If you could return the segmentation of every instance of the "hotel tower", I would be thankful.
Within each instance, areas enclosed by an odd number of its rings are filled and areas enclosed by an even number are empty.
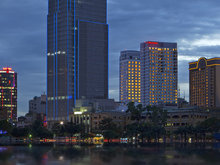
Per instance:
[[[139,51],[129,50],[127,51],[122,51],[120,57],[120,101],[126,104],[129,102],[141,103],[141,75],[140,57],[140,53]]]
[[[178,76],[178,72],[177,65],[178,67],[177,56],[177,43],[159,42],[148,41],[141,43],[140,50],[141,70],[141,101],[144,105],[177,104],[177,88]]]
[[[204,58],[201,58],[197,61],[189,63],[189,75],[190,95],[190,105],[195,106],[207,108],[215,108],[220,107],[220,58],[215,58],[207,59],[203,57]]]

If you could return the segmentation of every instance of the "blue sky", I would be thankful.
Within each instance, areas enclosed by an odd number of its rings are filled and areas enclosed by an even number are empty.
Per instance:
[[[109,79],[110,85],[109,93],[111,98],[118,100],[119,72],[119,59],[120,51],[130,49],[139,50],[140,42],[149,40],[158,41],[177,42],[179,54],[179,86],[181,90],[181,96],[185,92],[186,98],[188,98],[188,62],[197,60],[200,57],[219,57],[220,47],[220,0],[157,0],[108,0],[108,22],[110,26],[110,75]],[[18,72],[18,115],[22,115],[28,111],[28,101],[33,97],[42,94],[46,89],[46,30],[47,0],[0,0],[0,68],[7,66],[11,67]]]

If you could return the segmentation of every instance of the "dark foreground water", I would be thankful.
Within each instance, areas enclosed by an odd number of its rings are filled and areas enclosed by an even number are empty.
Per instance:
[[[142,146],[126,145],[111,145],[77,146],[79,145],[72,146],[68,145],[62,146],[53,145],[49,146],[39,145],[15,146],[0,146],[0,165],[212,165],[220,165],[220,144],[210,144],[206,145],[202,144],[186,144],[188,145],[181,144],[165,145],[159,144],[161,145],[146,145]]]

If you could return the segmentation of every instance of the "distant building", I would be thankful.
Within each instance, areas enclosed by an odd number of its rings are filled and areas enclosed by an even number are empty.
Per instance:
[[[127,104],[123,102],[115,102],[116,104],[116,111],[122,112],[126,112],[128,108]],[[136,105],[138,104],[140,103],[136,103]]]
[[[204,58],[200,58],[198,61],[189,63],[189,75],[190,95],[190,104],[193,106],[206,107],[213,108],[220,107],[220,58],[214,58],[208,59]]]
[[[44,120],[44,117],[46,117],[46,95],[44,94],[39,97],[35,96],[32,100],[29,101],[29,113],[28,113],[30,117],[31,115],[33,122],[37,120]]]
[[[82,114],[72,114],[71,117],[71,121],[75,124],[84,124],[86,128],[86,132],[94,132],[98,130],[99,130],[101,121],[107,118],[111,118],[114,123],[118,126],[122,128],[123,128],[128,124],[130,124],[130,114],[124,113],[126,112],[112,111],[99,111],[95,112],[86,112]]]
[[[202,111],[193,107],[189,108],[181,108],[177,109],[169,110],[167,116],[167,120],[166,127],[165,127],[167,131],[174,131],[178,129],[179,127],[190,126],[195,126],[200,122],[202,122],[206,120],[210,117],[210,114],[208,112],[204,111]]]
[[[190,106],[190,104],[184,99],[186,98],[178,98],[178,104],[177,102],[178,108],[182,108]]]
[[[16,122],[17,127],[22,128],[28,127],[32,125],[34,122],[39,121],[43,123],[46,128],[45,124],[48,124],[44,122],[45,120],[45,116],[46,118],[45,114],[32,112],[28,112],[30,113],[26,113],[25,116],[22,116],[18,117],[18,119],[17,124]]]
[[[28,114],[24,115],[26,116],[22,116],[18,117],[17,126],[19,128],[23,128],[31,126],[33,122],[32,118],[33,117]]]
[[[79,99],[81,100],[76,100],[75,108],[74,109],[74,113],[81,113],[88,112],[105,111],[113,111],[115,110],[117,105],[114,100],[115,99]]]
[[[108,99],[108,52],[109,48],[108,43],[107,5],[107,0],[97,0],[93,1],[89,0],[72,1],[68,0],[48,0],[47,31],[47,95],[48,99],[47,104],[47,121],[69,121],[69,116],[73,111],[76,100],[84,97],[87,99]]]
[[[17,73],[10,68],[2,68],[4,69],[0,70],[0,103],[1,101],[0,108],[0,120],[6,120],[12,122],[16,122],[17,120]]]
[[[140,56],[140,52],[138,51],[129,50],[127,51],[122,51],[120,57],[120,101],[124,103],[132,102],[141,103],[141,75]]]
[[[157,42],[148,41],[141,43],[140,50],[141,70],[141,99],[142,104],[147,105],[172,104],[177,104],[177,94],[178,72],[178,66],[177,55],[178,57],[177,48],[177,43]]]
[[[42,95],[39,97],[35,96],[32,100],[29,101],[29,113],[45,114],[46,114],[46,95]]]

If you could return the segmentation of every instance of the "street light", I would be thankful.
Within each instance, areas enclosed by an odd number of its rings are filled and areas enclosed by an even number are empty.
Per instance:
[[[60,125],[63,125],[65,123],[62,121],[61,120]]]

